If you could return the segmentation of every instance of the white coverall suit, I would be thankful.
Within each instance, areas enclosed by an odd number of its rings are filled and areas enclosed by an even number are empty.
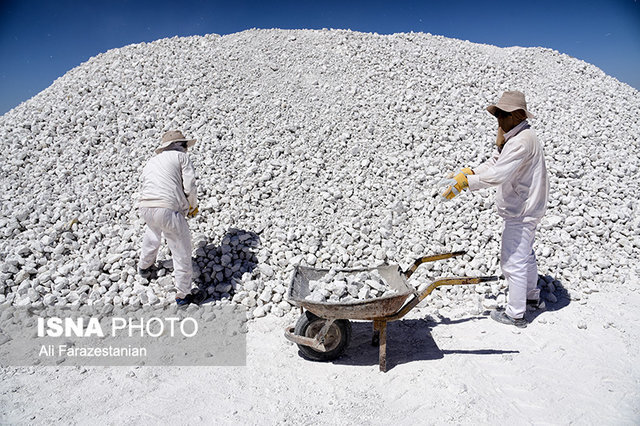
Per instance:
[[[190,293],[192,285],[192,246],[190,233],[185,216],[189,212],[189,208],[197,208],[197,190],[194,167],[185,151],[178,149],[166,149],[150,159],[142,171],[142,186],[139,206],[140,212],[146,223],[146,227],[143,239],[141,255],[138,266],[142,269],[146,269],[155,263],[157,254],[160,246],[162,233],[166,237],[173,259],[175,285],[177,289],[176,298],[183,298]]]
[[[524,317],[527,299],[539,300],[539,291],[537,287],[538,274],[535,254],[533,248],[536,227],[546,211],[549,191],[548,177],[542,148],[534,132],[525,120],[504,135],[506,141],[501,153],[496,149],[491,159],[473,169],[475,174],[467,176],[470,191],[497,185],[496,202],[498,213],[504,220],[501,253],[501,268],[509,287],[509,297],[506,312],[511,318],[519,319]]]

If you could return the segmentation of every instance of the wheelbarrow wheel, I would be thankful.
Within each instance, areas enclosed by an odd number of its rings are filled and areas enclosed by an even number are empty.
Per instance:
[[[328,361],[336,359],[341,356],[347,347],[351,336],[351,323],[347,320],[342,319],[335,321],[329,328],[324,340],[325,351],[319,351],[305,345],[298,344],[299,350],[306,358],[316,361]],[[307,310],[297,321],[294,331],[294,334],[311,338],[315,338],[321,330],[325,324],[326,320],[317,316]]]

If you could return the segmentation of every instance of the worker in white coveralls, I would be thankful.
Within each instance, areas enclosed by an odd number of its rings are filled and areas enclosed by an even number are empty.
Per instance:
[[[139,205],[141,215],[146,223],[138,269],[138,273],[143,277],[148,278],[152,271],[159,250],[162,234],[166,239],[173,258],[174,277],[176,289],[176,303],[180,305],[202,302],[203,293],[192,289],[192,245],[190,232],[185,216],[192,217],[197,213],[197,188],[194,168],[187,154],[187,149],[195,144],[195,140],[186,139],[180,131],[168,131],[162,137],[161,145],[155,150],[156,155],[149,160],[142,171],[142,185]]]
[[[464,168],[445,183],[449,186],[442,195],[447,199],[451,199],[467,188],[472,191],[493,186],[497,187],[496,202],[498,213],[504,220],[500,262],[503,274],[508,284],[508,302],[506,310],[498,310],[491,312],[491,318],[499,322],[526,328],[527,322],[524,316],[527,306],[542,307],[539,291],[537,287],[538,276],[536,260],[533,246],[536,227],[546,211],[549,191],[548,179],[543,149],[526,118],[535,118],[527,109],[524,94],[518,91],[506,91],[497,104],[488,106],[487,110],[497,118],[499,127],[495,151],[490,159],[474,169]]]

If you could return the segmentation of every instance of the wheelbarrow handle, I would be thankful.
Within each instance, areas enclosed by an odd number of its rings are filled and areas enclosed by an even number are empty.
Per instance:
[[[466,251],[456,251],[458,252],[445,253],[427,256],[417,259],[407,270],[403,272],[407,279],[412,275],[421,264],[428,262],[445,259],[466,254]]]
[[[419,293],[414,294],[413,298],[395,314],[384,318],[388,321],[396,320],[401,318],[428,296],[430,293],[438,287],[445,285],[464,285],[477,284],[485,282],[497,281],[499,277],[493,276],[484,276],[480,277],[470,277],[442,278],[433,282],[422,291]]]

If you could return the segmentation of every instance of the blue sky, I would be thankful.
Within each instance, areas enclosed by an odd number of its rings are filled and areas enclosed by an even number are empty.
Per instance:
[[[0,115],[47,88],[54,80],[91,57],[110,49],[166,37],[210,34],[228,34],[251,28],[311,29],[336,28],[384,34],[399,32],[424,32],[499,46],[541,46],[551,48],[594,64],[610,75],[640,90],[640,4],[639,0],[527,1],[374,1],[248,1],[240,0],[223,2],[198,0],[164,1],[105,0],[101,1],[39,0],[0,0]]]

